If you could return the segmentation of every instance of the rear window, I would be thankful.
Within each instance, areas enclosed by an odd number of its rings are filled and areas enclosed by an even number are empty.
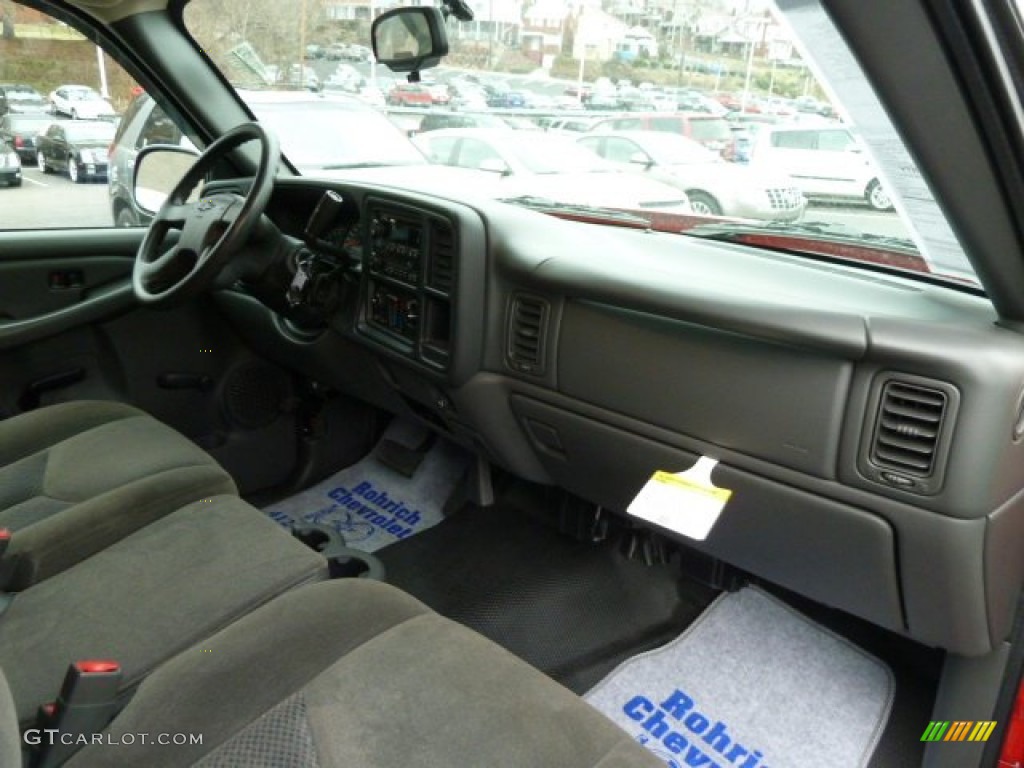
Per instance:
[[[821,131],[818,138],[818,149],[826,151],[847,151],[855,146],[855,142],[851,134],[844,130],[829,130],[825,131]]]
[[[817,148],[817,131],[781,131],[772,133],[771,140],[772,146],[781,148],[800,149],[812,150]]]
[[[692,138],[700,141],[711,140],[732,140],[732,133],[727,122],[723,119],[717,118],[690,118],[691,134]]]
[[[680,119],[672,117],[653,117],[650,122],[650,126],[652,130],[668,132],[675,132],[682,133]]]

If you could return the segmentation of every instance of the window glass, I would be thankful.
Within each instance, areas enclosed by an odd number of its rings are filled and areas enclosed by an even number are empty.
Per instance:
[[[184,24],[235,88],[275,93],[287,90],[325,98],[343,95],[361,105],[366,114],[401,125],[403,135],[387,134],[395,142],[381,153],[380,141],[349,142],[341,159],[310,149],[316,143],[304,118],[276,123],[283,150],[302,174],[316,174],[328,168],[406,163],[408,144],[426,114],[497,115],[516,129],[483,127],[506,161],[533,174],[646,173],[641,165],[590,167],[536,137],[542,132],[578,140],[567,127],[655,132],[692,139],[723,161],[739,166],[716,173],[723,219],[747,228],[756,224],[843,240],[842,252],[867,268],[879,268],[878,243],[897,249],[914,271],[977,283],[952,230],[856,61],[819,0],[647,3],[641,15],[628,3],[538,3],[528,0],[472,4],[473,21],[447,20],[450,52],[436,68],[425,69],[421,86],[407,87],[405,77],[389,71],[367,52],[371,20],[393,4],[314,3],[307,0],[190,1],[185,5]],[[535,196],[572,204],[585,181],[537,186]],[[679,184],[647,175],[643,180],[654,199],[674,199]],[[475,169],[496,155],[477,144],[467,147],[457,162]],[[638,23],[650,30],[651,42],[640,51],[626,39]],[[521,147],[503,134],[528,136]],[[675,162],[673,174],[699,160]],[[811,246],[808,256],[837,249]],[[432,162],[451,162],[432,149]],[[617,187],[625,196],[636,179]],[[845,246],[862,238],[863,251]],[[683,232],[699,237],[691,222]],[[744,122],[761,119],[766,128]],[[400,183],[392,172],[387,183]]]
[[[431,136],[430,138],[423,137],[421,146],[425,147],[428,157],[431,162],[442,164],[454,164],[453,151],[457,142],[456,138]]]
[[[650,129],[667,132],[682,132],[682,123],[679,118],[671,117],[653,117],[650,121]]]
[[[126,204],[127,187],[122,184],[116,191],[112,182],[114,158],[120,151],[114,138],[129,127],[123,120],[138,112],[137,101],[142,91],[132,77],[111,57],[98,48],[93,41],[65,23],[39,11],[9,2],[8,26],[0,40],[0,80],[5,97],[0,102],[0,231],[60,228],[99,228],[115,226],[118,207]],[[133,130],[129,156],[121,159],[126,168],[134,161],[134,150],[156,137]],[[166,121],[150,126],[154,129],[167,129]]]
[[[844,130],[826,130],[818,133],[817,149],[824,151],[835,151],[840,152],[857,148],[855,141],[850,133]]]
[[[723,119],[690,118],[690,134],[694,139],[701,140],[732,140],[732,133],[727,122]]]
[[[487,161],[496,161],[501,162],[501,156],[489,145],[479,140],[473,139],[463,139],[460,145],[456,165],[467,168],[479,168]]]
[[[610,137],[605,140],[604,151],[601,153],[603,157],[610,161],[622,163],[629,163],[633,155],[637,153],[639,149],[634,142],[625,139],[613,137]]]
[[[785,149],[799,149],[812,150],[817,149],[817,144],[818,132],[812,131],[785,130],[772,133],[771,138],[771,143],[773,146]]]

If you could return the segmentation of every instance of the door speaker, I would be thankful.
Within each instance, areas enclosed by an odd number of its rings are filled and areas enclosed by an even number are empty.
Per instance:
[[[235,426],[246,429],[257,429],[269,426],[285,411],[291,398],[291,380],[287,373],[278,367],[259,361],[251,361],[237,367],[228,373],[224,390],[224,401],[228,420]]]

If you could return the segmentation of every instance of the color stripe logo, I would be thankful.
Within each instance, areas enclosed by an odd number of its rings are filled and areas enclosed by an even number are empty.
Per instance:
[[[940,741],[955,742],[971,741],[976,742],[984,742],[988,740],[997,725],[997,721],[932,721],[925,730],[920,740],[924,742],[936,742]]]

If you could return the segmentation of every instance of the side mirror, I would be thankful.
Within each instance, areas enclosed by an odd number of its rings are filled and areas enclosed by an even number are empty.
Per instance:
[[[478,166],[479,170],[497,173],[504,175],[508,175],[510,172],[508,165],[502,160],[499,158],[493,157],[482,160]]]
[[[646,167],[650,167],[652,163],[649,157],[644,152],[637,151],[630,155],[629,159],[629,163]]]
[[[142,149],[136,158],[132,191],[133,198],[138,208],[148,214],[153,215],[159,210],[188,170],[192,168],[199,154],[185,147],[168,145],[151,145]],[[198,195],[198,190],[193,190],[193,196]]]
[[[371,34],[373,53],[378,62],[386,65],[394,72],[411,73],[410,80],[417,81],[419,70],[436,66],[449,50],[443,16],[436,7],[401,7],[384,12],[374,20],[371,26]]]

